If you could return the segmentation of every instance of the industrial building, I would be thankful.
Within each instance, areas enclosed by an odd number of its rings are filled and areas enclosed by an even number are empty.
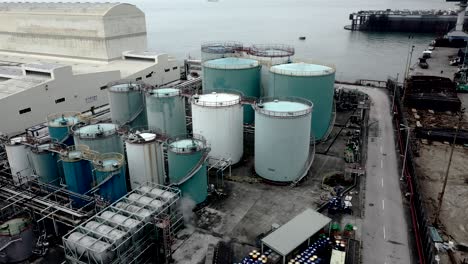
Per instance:
[[[179,258],[185,247],[194,247],[197,253],[205,244],[199,227],[203,218],[199,214],[219,213],[212,205],[232,202],[237,205],[234,199],[246,199],[273,186],[297,186],[318,170],[314,167],[316,144],[321,144],[330,137],[335,122],[334,93],[335,67],[299,62],[293,63],[294,48],[286,45],[254,45],[247,47],[237,42],[203,43],[201,66],[204,77],[191,80],[181,80],[181,70],[175,60],[166,55],[146,51],[146,26],[143,12],[130,4],[56,3],[2,3],[0,7],[1,37],[10,40],[0,46],[0,96],[0,120],[9,126],[2,127],[0,142],[0,198],[0,226],[8,225],[10,238],[0,241],[0,262],[28,260],[32,255],[38,258],[47,256],[47,248],[57,248],[57,237],[64,251],[61,255],[67,263],[168,263]],[[207,221],[211,227],[221,224],[233,231],[244,215],[253,226],[256,218],[263,220],[256,231],[241,228],[241,234],[249,238],[261,234],[262,254],[270,254],[269,261],[275,258],[281,263],[301,257],[330,259],[332,248],[343,252],[334,233],[325,232],[332,219],[309,209],[298,215],[303,206],[278,210],[285,214],[277,219],[254,211],[252,215],[241,213],[254,205],[245,206],[239,201],[239,207]],[[230,197],[229,181],[233,170],[241,170],[250,179],[258,182],[250,191]],[[268,230],[277,221],[284,222],[291,219],[290,223]],[[296,195],[300,191],[287,187]],[[46,243],[54,238],[54,246]],[[219,234],[214,231],[209,239]]]
[[[0,132],[8,134],[22,132],[27,128],[44,122],[44,116],[54,113],[68,111],[84,111],[108,104],[107,87],[108,82],[124,79],[142,80],[153,85],[160,85],[180,80],[181,70],[175,59],[163,53],[147,51],[146,40],[146,26],[144,13],[132,4],[108,3],[23,3],[5,2],[0,4],[0,120],[9,126],[2,126]]]

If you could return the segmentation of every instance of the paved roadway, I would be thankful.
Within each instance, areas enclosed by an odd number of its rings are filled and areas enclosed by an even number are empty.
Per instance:
[[[401,171],[398,170],[394,137],[394,133],[390,111],[390,101],[385,92],[381,89],[347,85],[339,85],[344,87],[356,89],[369,95],[371,102],[369,125],[368,153],[366,167],[365,213],[361,232],[363,245],[362,258],[364,264],[410,264],[411,260],[409,247],[407,222],[405,218],[399,180]]]

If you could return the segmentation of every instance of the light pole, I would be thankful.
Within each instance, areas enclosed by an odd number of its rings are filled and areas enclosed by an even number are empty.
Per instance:
[[[407,153],[409,144],[410,134],[411,129],[410,127],[403,124],[401,124],[399,125],[403,127],[400,128],[400,131],[407,130],[406,144],[405,148],[404,157],[401,174],[400,180],[402,181],[404,177],[404,172],[406,164],[407,157]]]
[[[399,73],[397,73],[396,77],[395,86],[393,88],[393,92],[392,105],[391,109],[392,113],[393,116],[395,112],[394,111],[395,98],[396,94],[396,89],[398,89],[398,85]]]
[[[454,151],[457,138],[459,132],[459,128],[461,124],[463,117],[464,113],[464,109],[462,109],[459,114],[459,117],[456,129],[451,148],[451,150],[448,162],[447,168],[445,172],[445,176],[443,185],[441,193],[439,194],[438,201],[438,206],[435,213],[434,220],[433,224],[435,225],[439,222],[439,218],[443,200],[447,183],[451,164]]]

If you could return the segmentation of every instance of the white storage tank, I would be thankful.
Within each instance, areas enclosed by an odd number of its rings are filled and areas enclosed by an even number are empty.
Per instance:
[[[83,255],[87,257],[90,263],[109,263],[114,257],[114,252],[110,250],[111,246],[109,243],[98,240],[95,238],[84,234],[79,232],[73,232],[66,238],[65,242],[68,248],[75,252],[76,255],[81,256]]]
[[[29,162],[28,156],[29,150],[27,146],[23,145],[26,139],[23,137],[17,137],[15,138],[9,139],[5,146],[8,162],[10,166],[13,181],[15,185],[20,185],[25,183],[29,181],[32,174],[32,169]]]
[[[133,190],[148,183],[148,182],[158,184],[164,184],[164,160],[162,146],[157,140],[157,134],[152,132],[132,132],[127,136],[125,141],[130,179],[131,189]]]
[[[166,202],[170,202],[174,200],[178,197],[176,193],[170,191],[148,186],[143,186],[138,189],[142,192],[145,193],[146,196],[154,197],[155,198],[159,198],[165,201]]]
[[[157,211],[158,211],[163,208],[162,207],[164,203],[164,202],[161,201],[147,196],[138,194],[136,193],[132,193],[126,198],[130,201],[135,202],[142,205],[146,206],[150,206],[154,208],[156,212]]]
[[[114,206],[125,211],[130,212],[128,213],[133,213],[139,217],[141,217],[144,221],[148,220],[151,215],[151,213],[149,210],[142,207],[138,206],[123,202],[119,202]]]
[[[137,227],[142,223],[141,221],[130,218],[121,214],[116,213],[111,211],[104,211],[100,216],[101,218],[109,221],[123,226],[131,230],[135,229]]]
[[[270,181],[277,182],[292,182],[298,179],[308,169],[309,159],[312,106],[312,102],[299,98],[263,98],[254,106],[256,123],[255,128],[255,170],[258,175]]]
[[[86,228],[96,233],[100,236],[103,236],[116,242],[118,241],[122,241],[124,237],[126,234],[126,232],[120,230],[102,223],[101,223],[94,221],[89,221],[89,222],[85,224],[85,228]]]
[[[192,115],[193,133],[203,136],[211,148],[210,157],[217,159],[231,160],[232,164],[239,162],[243,154],[243,110],[241,102],[242,96],[232,91],[219,92],[210,92],[200,95],[193,96],[191,101]]]

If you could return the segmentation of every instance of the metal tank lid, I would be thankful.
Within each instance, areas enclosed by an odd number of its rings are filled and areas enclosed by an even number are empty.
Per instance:
[[[34,153],[48,153],[48,151],[50,148],[50,144],[46,143],[48,144],[43,144],[36,146],[30,149]]]
[[[203,65],[205,67],[217,69],[246,69],[258,67],[259,65],[258,61],[251,59],[241,58],[230,57],[226,58],[223,58],[206,61]]]
[[[190,153],[197,152],[199,151],[207,148],[206,141],[203,136],[195,134],[191,135],[189,134],[185,134],[187,135],[182,135],[170,138],[167,140],[168,150],[177,153],[185,154]]]
[[[19,234],[25,230],[30,227],[31,221],[29,218],[25,218],[21,217],[23,218],[14,218],[7,221],[0,225],[0,236],[14,236]]]
[[[114,171],[118,169],[123,165],[124,159],[123,155],[119,153],[106,153],[104,154],[99,154],[93,161],[93,163],[98,171]]]
[[[322,65],[305,63],[291,63],[287,64],[283,64],[270,67],[270,72],[283,75],[300,76],[318,76],[329,75],[335,73],[335,69],[334,68]]]
[[[68,127],[76,124],[80,122],[81,120],[80,113],[78,112],[63,112],[61,113],[56,113],[48,115],[46,119],[47,121],[47,125],[50,127]]]
[[[181,92],[180,89],[174,88],[161,88],[157,89],[154,89],[149,91],[149,95],[155,97],[172,97],[180,95]]]
[[[312,112],[313,103],[307,100],[300,98],[296,98],[287,97],[283,98],[263,98],[254,106],[255,110],[263,114],[271,116],[280,117],[294,117],[306,115]]]
[[[242,98],[241,95],[233,93],[223,93],[212,92],[210,93],[199,95],[195,95],[192,99],[192,103],[200,106],[215,107],[223,107],[235,105],[240,103]]]
[[[61,159],[69,162],[78,161],[83,159],[85,155],[92,155],[96,152],[90,151],[89,147],[85,145],[73,145],[75,146],[70,146],[68,147],[66,152],[61,153]]]
[[[106,136],[111,135],[116,133],[118,129],[118,125],[117,124],[107,123],[98,123],[100,124],[85,125],[87,126],[80,127],[74,131],[74,134],[82,138],[94,138],[100,136]]]
[[[127,92],[137,90],[141,87],[137,84],[133,83],[122,83],[120,84],[116,84],[109,87],[109,91],[114,92]]]
[[[139,144],[143,143],[152,142],[156,140],[159,134],[147,132],[142,132],[140,133],[132,133],[128,134],[125,141],[128,143],[133,144]]]

